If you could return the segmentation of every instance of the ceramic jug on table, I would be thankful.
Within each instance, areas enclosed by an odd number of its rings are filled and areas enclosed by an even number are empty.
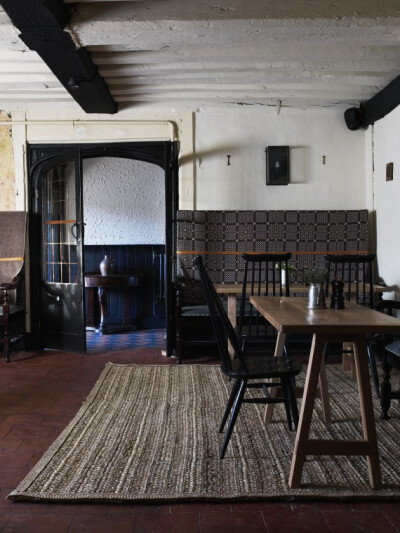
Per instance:
[[[113,258],[108,257],[108,255],[105,255],[104,259],[101,261],[100,266],[100,271],[103,276],[111,275],[114,271],[115,264]]]

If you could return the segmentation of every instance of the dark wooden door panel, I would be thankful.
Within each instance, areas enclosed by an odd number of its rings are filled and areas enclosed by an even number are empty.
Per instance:
[[[85,340],[82,271],[82,248],[83,244],[82,225],[82,203],[79,149],[73,149],[58,156],[49,159],[37,168],[35,193],[36,201],[35,210],[38,220],[36,238],[39,250],[39,263],[36,278],[39,284],[38,295],[40,312],[39,325],[43,347],[81,353],[85,353]]]

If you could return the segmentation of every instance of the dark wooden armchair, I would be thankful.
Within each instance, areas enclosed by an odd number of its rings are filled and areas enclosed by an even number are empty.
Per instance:
[[[26,224],[27,216],[26,212],[13,212],[0,212],[0,342],[3,347],[4,360],[8,363],[10,354],[10,346],[23,338],[25,329],[24,324],[24,303],[18,291],[22,288],[23,272],[25,249]]]

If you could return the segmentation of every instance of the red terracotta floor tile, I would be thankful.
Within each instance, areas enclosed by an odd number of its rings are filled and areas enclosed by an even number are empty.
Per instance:
[[[354,502],[343,502],[325,501],[311,502],[294,502],[290,504],[291,508],[294,512],[298,512],[304,509],[308,509],[312,508],[312,510],[322,512],[334,512],[337,510],[352,510],[354,506]]]
[[[200,527],[201,533],[244,533],[257,533],[269,531],[266,526],[261,512],[254,511],[252,512],[238,512],[234,511],[230,513],[212,512],[200,512]]]
[[[376,511],[359,511],[355,510],[351,511],[339,511],[339,510],[334,513],[326,513],[326,519],[329,525],[330,529],[333,533],[354,533],[367,531],[371,533],[394,533],[399,531],[388,519],[382,512]],[[400,525],[398,522],[397,527]]]
[[[298,532],[310,533],[314,532],[331,531],[328,524],[325,514],[317,507],[311,506],[303,506],[300,510],[287,513],[263,512],[263,516],[266,524],[268,533],[287,533],[295,531]]]
[[[167,515],[171,514],[171,508],[170,504],[156,504],[146,503],[142,504],[126,504],[114,505],[112,506],[108,505],[108,514],[117,516],[121,513],[126,514],[140,514],[163,515]]]
[[[12,438],[5,439],[1,439],[1,436],[0,438],[0,453],[12,453],[18,451],[24,440],[20,439],[10,439]]]
[[[385,502],[380,504],[379,505],[379,510],[385,514],[389,519],[392,523],[394,523],[400,530],[400,502]]]
[[[239,512],[251,512],[258,511],[265,512],[284,513],[291,512],[290,504],[286,502],[264,502],[260,501],[258,502],[240,502],[232,504],[232,511]]]
[[[88,514],[80,513],[75,515],[69,528],[67,533],[104,533],[108,532],[121,533],[132,533],[135,517],[129,514],[119,514],[117,520],[115,516],[111,516],[97,515],[92,513]]]
[[[3,469],[1,471],[1,482],[2,488],[9,489],[9,492],[19,484],[22,479],[29,473],[29,468],[18,468],[20,469],[9,467],[11,468]]]
[[[223,512],[227,513],[231,512],[231,504],[222,502],[215,503],[203,502],[185,502],[181,503],[171,503],[171,513],[173,514],[177,513],[210,512]]]
[[[24,453],[16,452],[14,453],[4,453],[0,454],[0,470],[2,471],[8,469],[12,464],[12,468],[23,468],[28,466],[34,455],[33,453]]]
[[[37,533],[66,533],[70,531],[70,528],[73,517],[69,515],[47,515],[27,513],[25,514],[11,514],[2,529],[2,533],[14,533],[18,532]]]
[[[199,520],[199,513],[183,513],[179,514],[160,514],[156,515],[148,514],[141,514],[135,515],[134,526],[133,533],[165,533],[169,532],[178,533],[202,533],[206,530],[200,529]]]

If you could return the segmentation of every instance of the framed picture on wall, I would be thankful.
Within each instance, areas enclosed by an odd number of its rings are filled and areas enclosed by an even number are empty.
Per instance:
[[[266,148],[266,185],[287,185],[289,182],[289,146],[270,146]]]

